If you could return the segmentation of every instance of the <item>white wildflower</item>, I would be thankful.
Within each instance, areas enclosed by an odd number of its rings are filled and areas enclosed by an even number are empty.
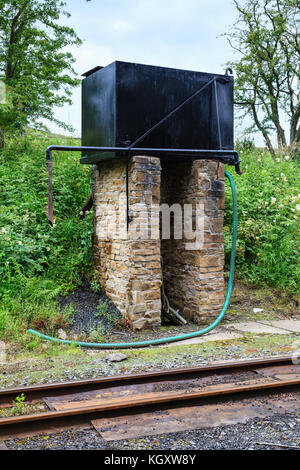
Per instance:
[[[274,197],[271,198],[271,203],[274,204],[276,203],[276,198]]]
[[[300,204],[297,204],[295,207],[296,212],[297,211],[300,211]]]
[[[50,248],[48,247],[46,248],[47,252],[50,252]]]
[[[5,234],[7,233],[7,230],[3,227],[1,230],[2,233]]]
[[[287,155],[284,157],[287,162],[290,158],[289,155]]]
[[[283,173],[281,173],[281,177],[284,182],[287,182],[287,179],[285,174]]]
[[[19,241],[18,243],[21,247],[23,245],[22,241]]]

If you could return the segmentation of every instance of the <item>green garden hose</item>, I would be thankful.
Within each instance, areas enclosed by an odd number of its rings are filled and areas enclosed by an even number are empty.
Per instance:
[[[229,279],[228,281],[226,297],[221,311],[219,315],[215,320],[215,321],[205,328],[195,332],[153,340],[125,343],[95,343],[71,341],[48,336],[29,328],[28,332],[36,335],[42,339],[64,344],[67,345],[74,345],[83,347],[107,349],[135,348],[140,347],[151,346],[183,340],[193,338],[207,333],[216,327],[222,320],[228,308],[233,288],[234,275],[235,259],[237,236],[237,199],[235,185],[232,176],[229,172],[225,172],[226,177],[229,179],[232,195],[233,203],[233,220],[232,243],[232,247],[230,261]]]

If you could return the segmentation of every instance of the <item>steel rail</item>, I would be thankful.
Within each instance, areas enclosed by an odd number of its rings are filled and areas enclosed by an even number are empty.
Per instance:
[[[158,392],[156,397],[153,393],[141,397],[125,398],[120,398],[97,405],[93,405],[66,409],[59,411],[52,411],[35,414],[18,416],[0,419],[0,437],[5,437],[20,433],[23,429],[23,427],[34,426],[36,430],[43,429],[48,422],[52,425],[62,424],[66,425],[66,419],[73,418],[86,422],[94,418],[105,416],[111,412],[119,414],[124,414],[124,410],[130,409],[133,414],[136,408],[145,412],[163,405],[170,405],[171,408],[178,405],[185,406],[189,402],[194,404],[197,400],[214,398],[218,400],[222,397],[248,393],[282,389],[300,386],[300,377],[295,379],[272,381],[266,382],[258,381],[258,383],[242,385],[223,384],[224,389],[219,386],[211,389],[205,389],[194,392],[188,392],[181,390],[181,392]]]
[[[15,398],[23,393],[28,401],[36,400],[45,396],[54,396],[73,392],[74,393],[84,389],[93,389],[101,387],[106,388],[112,386],[124,385],[124,384],[157,382],[166,380],[166,378],[175,380],[193,376],[210,375],[218,373],[249,369],[255,367],[281,365],[291,364],[291,357],[287,356],[273,356],[265,358],[223,362],[199,366],[200,367],[176,369],[161,370],[139,374],[110,376],[88,379],[54,383],[4,389],[0,389],[0,406],[8,406]]]
[[[220,383],[192,391],[180,390],[151,392],[147,391],[126,397],[114,396],[104,402],[87,406],[72,407],[57,411],[44,412],[36,414],[16,416],[7,418],[0,418],[0,436],[4,437],[17,435],[23,432],[39,432],[52,426],[67,427],[71,425],[86,424],[92,419],[102,416],[129,413],[135,413],[135,408],[142,411],[162,407],[186,406],[196,401],[214,398],[218,400],[225,396],[236,396],[247,393],[283,389],[289,387],[294,388],[300,386],[300,377],[294,376],[289,379],[267,379],[263,377],[249,383]],[[291,357],[285,356],[272,356],[266,358],[224,362],[177,370],[163,370],[131,375],[125,375],[110,377],[105,377],[67,382],[20,387],[0,390],[0,403],[24,393],[27,398],[42,398],[71,393],[76,393],[82,390],[103,388],[145,383],[165,382],[168,378],[175,380],[194,377],[209,376],[213,374],[228,373],[236,371],[243,371],[266,366],[280,366],[291,365]]]

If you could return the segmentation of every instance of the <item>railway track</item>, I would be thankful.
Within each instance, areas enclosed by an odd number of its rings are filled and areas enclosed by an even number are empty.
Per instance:
[[[292,364],[291,358],[287,356],[222,363],[186,369],[157,371],[133,375],[107,377],[69,382],[4,389],[0,390],[0,407],[9,407],[14,400],[23,393],[30,404],[44,402],[49,411],[32,414],[0,418],[0,439],[6,439],[26,434],[61,430],[74,426],[85,425],[100,418],[106,419],[129,415],[179,407],[189,407],[226,398],[245,396],[262,393],[270,393],[275,390],[300,390],[300,366]]]

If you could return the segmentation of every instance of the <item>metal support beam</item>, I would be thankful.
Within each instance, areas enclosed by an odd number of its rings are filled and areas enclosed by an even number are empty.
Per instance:
[[[127,230],[130,221],[129,214],[129,180],[128,182],[129,164],[130,158],[135,155],[155,156],[156,155],[162,158],[179,157],[183,157],[193,159],[205,159],[218,160],[225,164],[234,165],[236,173],[241,175],[239,154],[236,150],[204,149],[176,149],[142,148],[122,147],[96,147],[74,146],[64,146],[52,145],[47,148],[46,153],[46,158],[48,173],[49,188],[48,203],[48,218],[50,225],[53,225],[53,205],[52,182],[52,152],[54,151],[95,152],[101,153],[104,152],[117,153],[118,156],[127,158],[126,169],[126,184],[127,206]],[[80,162],[85,163],[83,160],[82,158]]]

